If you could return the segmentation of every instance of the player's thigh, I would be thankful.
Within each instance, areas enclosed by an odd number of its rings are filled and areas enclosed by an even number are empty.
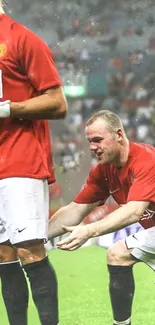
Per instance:
[[[43,240],[30,240],[32,241],[27,241],[16,244],[16,247],[18,255],[23,265],[35,262],[39,262],[40,261],[46,257],[46,253]]]
[[[154,271],[155,269],[155,225],[154,227],[140,231],[136,233],[133,235],[128,236],[126,239],[126,243],[127,247],[131,252],[132,256],[143,262],[153,269]]]
[[[131,255],[131,253],[132,249],[128,249],[126,245],[125,240],[124,239],[117,242],[108,249],[107,254],[107,264],[112,265],[130,266],[136,263],[137,261],[137,259]]]
[[[14,245],[24,242],[42,240],[42,241],[47,239],[47,235],[49,215],[49,198],[48,185],[47,180],[43,180],[27,178],[9,178],[4,180],[3,181],[3,191],[4,211],[6,223],[5,225],[11,244]]]
[[[5,242],[2,244],[0,244],[0,263],[6,263],[10,262],[17,261],[18,257],[17,255],[17,251],[13,246],[8,243],[10,242]]]

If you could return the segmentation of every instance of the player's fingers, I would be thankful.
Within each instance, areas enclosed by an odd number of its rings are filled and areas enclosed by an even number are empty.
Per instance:
[[[76,249],[80,247],[79,246],[76,241],[72,241],[71,243],[62,245],[63,246],[59,246],[58,249],[64,250],[68,250],[71,251]]]
[[[66,245],[72,242],[74,239],[69,236],[68,237],[60,241],[55,245],[58,247],[62,247],[60,246]]]
[[[81,247],[77,244],[75,245],[71,248],[70,247],[69,251],[73,251]]]
[[[64,246],[66,245],[58,247],[57,248],[57,249],[62,250],[67,250],[65,251],[69,250]]]

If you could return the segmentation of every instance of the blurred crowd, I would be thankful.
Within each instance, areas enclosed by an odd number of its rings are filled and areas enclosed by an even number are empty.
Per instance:
[[[129,1],[119,0],[90,0],[89,2],[86,0],[60,0],[46,1],[36,0],[32,1],[28,0],[23,0],[20,2],[17,0],[7,0],[8,6],[8,13],[14,18],[31,28],[45,40],[51,47],[55,56],[63,81],[76,84],[79,80],[83,80],[84,75],[97,69],[103,73],[105,72],[106,58],[112,54],[125,52],[125,55],[130,57],[133,60],[139,56],[139,59],[155,51],[155,33],[154,29],[155,23],[155,5],[153,0],[133,0]]]
[[[91,74],[104,75],[107,83],[107,91],[100,98],[91,96],[84,98],[80,98],[68,99],[69,109],[69,115],[60,128],[55,128],[54,149],[57,163],[60,167],[60,171],[64,172],[78,167],[81,156],[85,154],[84,127],[85,120],[93,113],[97,110],[104,109],[110,109],[119,114],[123,121],[128,136],[130,140],[135,141],[147,142],[155,146],[155,134],[154,130],[155,126],[155,71],[154,65],[155,47],[155,4],[153,0],[133,0],[129,1],[117,0],[89,0],[89,6],[87,0],[60,0],[46,1],[36,0],[32,1],[28,0],[8,0],[8,5],[7,9],[9,14],[18,21],[23,23],[32,29],[46,41],[52,49],[61,77],[65,86],[86,84],[87,77]],[[92,164],[96,163],[92,156]]]

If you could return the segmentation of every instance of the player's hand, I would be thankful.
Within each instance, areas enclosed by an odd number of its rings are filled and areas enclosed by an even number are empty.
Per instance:
[[[68,250],[70,251],[78,249],[81,246],[90,238],[90,232],[87,226],[88,225],[82,226],[74,226],[70,227],[66,226],[63,225],[62,227],[65,232],[70,232],[70,235],[56,244],[56,247],[59,249],[64,250]]]

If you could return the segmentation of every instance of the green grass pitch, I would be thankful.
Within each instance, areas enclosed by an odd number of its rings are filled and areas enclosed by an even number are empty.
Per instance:
[[[59,282],[59,299],[60,321],[60,325],[112,325],[112,315],[108,293],[108,274],[106,266],[106,249],[96,246],[87,246],[73,252],[65,252],[56,250],[52,250],[49,254],[50,259],[56,269]],[[138,263],[134,268],[135,279],[136,285],[136,289],[133,307],[133,312],[132,325],[155,325],[155,283],[154,285],[155,276],[153,271],[142,263]],[[29,310],[29,325],[40,325],[39,319],[31,298],[30,297]],[[6,315],[5,309],[1,297],[0,298],[0,325],[9,325]]]

